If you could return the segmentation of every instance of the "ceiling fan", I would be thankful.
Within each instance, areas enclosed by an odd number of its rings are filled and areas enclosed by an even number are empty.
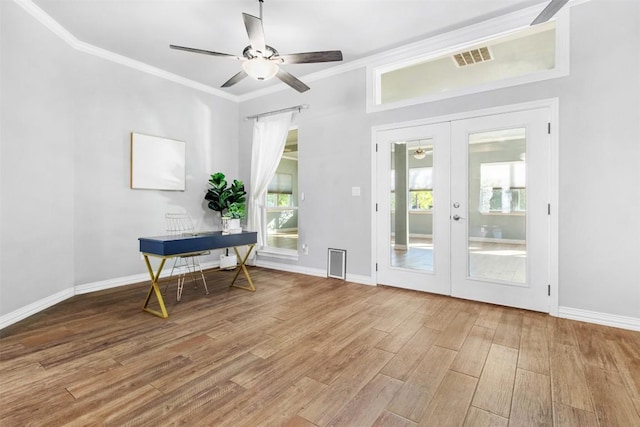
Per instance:
[[[546,22],[554,16],[569,0],[551,0],[549,3],[535,19],[531,22],[531,26]]]
[[[240,56],[175,45],[170,45],[170,48],[184,51],[228,58],[242,61],[242,70],[225,82],[221,87],[231,87],[248,76],[258,80],[267,80],[276,77],[299,92],[304,92],[310,89],[307,85],[291,74],[281,68],[280,65],[285,64],[316,63],[339,61],[343,59],[342,52],[338,50],[300,53],[282,55],[274,48],[266,44],[263,27],[262,12],[262,5],[264,0],[258,0],[260,5],[260,18],[246,13],[242,14],[250,45],[245,48]]]

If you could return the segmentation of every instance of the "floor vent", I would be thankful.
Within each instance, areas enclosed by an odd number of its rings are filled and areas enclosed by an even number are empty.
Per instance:
[[[346,250],[336,249],[329,248],[328,251],[328,258],[327,277],[341,279],[346,280]]]
[[[473,64],[489,61],[493,59],[490,51],[488,47],[481,47],[473,50],[463,52],[453,55],[454,60],[459,67],[461,67]]]

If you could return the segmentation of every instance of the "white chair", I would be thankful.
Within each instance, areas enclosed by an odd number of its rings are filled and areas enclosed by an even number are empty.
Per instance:
[[[176,270],[178,272],[177,295],[177,301],[180,301],[186,276],[189,274],[194,282],[194,286],[197,286],[197,274],[199,271],[205,290],[206,294],[209,294],[205,278],[199,262],[199,257],[203,255],[208,255],[210,251],[205,251],[190,253],[187,255],[176,257],[170,275],[171,278]],[[189,214],[185,212],[179,213],[165,213],[166,225],[166,230],[169,235],[183,235],[195,232],[193,222]],[[169,285],[165,286],[165,294]]]

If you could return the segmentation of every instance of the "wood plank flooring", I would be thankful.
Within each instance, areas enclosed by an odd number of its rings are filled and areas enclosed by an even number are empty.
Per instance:
[[[176,425],[229,426],[519,426],[640,426],[640,333],[550,317],[543,314],[393,288],[368,286],[252,267],[252,275],[258,290],[254,293],[228,288],[233,272],[206,271],[210,295],[186,282],[181,302],[176,303],[173,282],[166,297],[170,318],[163,320],[140,310],[148,287],[147,282],[74,297],[0,331],[0,426]]]

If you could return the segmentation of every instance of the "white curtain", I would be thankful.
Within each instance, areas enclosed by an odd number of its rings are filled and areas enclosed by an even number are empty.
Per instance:
[[[275,173],[281,158],[290,126],[297,112],[291,111],[275,115],[260,117],[255,120],[253,131],[251,172],[251,181],[249,194],[248,215],[248,228],[253,231],[257,231],[258,249],[265,246],[267,230],[265,207],[266,192],[269,184]]]

